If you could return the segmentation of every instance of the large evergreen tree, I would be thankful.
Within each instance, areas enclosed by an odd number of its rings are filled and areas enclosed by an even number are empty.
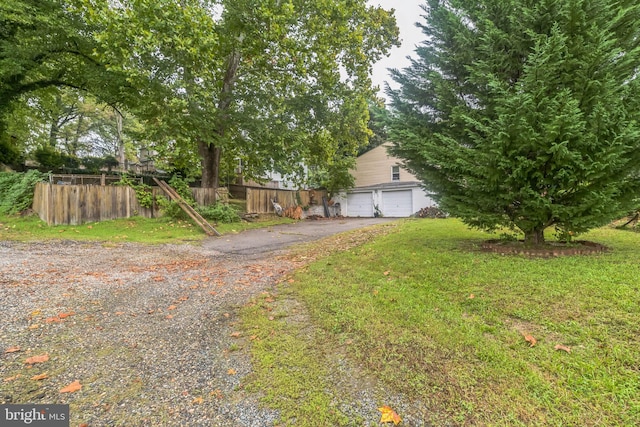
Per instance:
[[[441,207],[475,227],[490,229],[500,226],[513,226],[523,231],[528,244],[544,243],[544,230],[553,226],[565,233],[581,232],[603,224],[632,208],[640,188],[639,68],[640,64],[640,5],[634,0],[429,0],[424,8],[426,23],[419,25],[426,36],[408,69],[392,71],[392,76],[402,87],[391,91],[393,117],[389,130],[396,145],[394,151],[435,195]]]

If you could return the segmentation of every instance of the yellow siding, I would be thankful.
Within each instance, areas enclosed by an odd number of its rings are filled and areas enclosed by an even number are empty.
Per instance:
[[[419,180],[416,177],[403,168],[400,168],[400,181],[392,181],[392,166],[401,165],[401,160],[388,154],[386,149],[392,144],[386,143],[369,151],[358,158],[356,162],[356,169],[351,171],[355,179],[355,187],[361,187],[385,183],[398,182],[414,182]]]

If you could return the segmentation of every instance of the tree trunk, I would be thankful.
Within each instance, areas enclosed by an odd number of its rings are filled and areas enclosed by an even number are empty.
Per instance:
[[[119,111],[114,108],[116,127],[117,149],[117,157],[121,170],[127,171],[126,164],[125,149],[124,145],[123,134],[123,118]]]
[[[525,245],[532,246],[536,246],[545,244],[544,232],[545,228],[536,228],[532,230],[525,231]]]
[[[58,123],[57,118],[56,118],[52,120],[49,133],[49,146],[54,148],[56,147],[59,133],[59,127]]]
[[[217,190],[219,181],[219,168],[222,149],[204,141],[199,141],[198,145],[202,164],[202,187]]]

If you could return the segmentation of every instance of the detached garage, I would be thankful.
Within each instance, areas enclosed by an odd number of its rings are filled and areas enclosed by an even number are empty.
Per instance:
[[[373,217],[380,214],[385,217],[409,217],[423,208],[437,205],[424,191],[417,182],[412,183],[389,183],[366,187],[357,188],[336,198],[336,202],[340,203],[342,215],[348,217]]]
[[[355,187],[334,200],[340,203],[341,215],[349,217],[373,217],[379,215],[386,217],[409,217],[423,208],[437,205],[422,188],[418,179],[402,167],[400,160],[389,154],[388,150],[391,144],[385,143],[359,156],[356,161],[356,168],[351,171],[355,182]]]

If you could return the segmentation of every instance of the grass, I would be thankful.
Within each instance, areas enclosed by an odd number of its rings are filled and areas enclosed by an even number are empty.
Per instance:
[[[253,319],[251,327],[253,352],[260,355],[260,363],[256,364],[253,376],[249,381],[248,390],[261,393],[263,402],[271,408],[279,410],[281,417],[286,420],[296,420],[289,425],[304,426],[348,426],[349,419],[333,407],[330,394],[326,391],[332,386],[327,380],[331,366],[326,363],[327,358],[322,335],[298,327],[287,320],[291,306],[284,310],[273,305],[274,299],[268,295],[263,295],[243,311],[243,317]],[[267,380],[267,384],[259,380]]]
[[[0,215],[0,241],[7,240],[28,241],[57,239],[87,241],[107,241],[112,243],[133,242],[151,244],[200,242],[207,237],[203,230],[190,221],[180,220],[175,220],[168,218],[151,218],[136,217],[76,225],[70,225],[48,226],[35,215],[25,216],[14,216]],[[215,225],[216,229],[222,234],[234,233],[253,228],[266,227],[277,224],[291,222],[292,220],[280,218],[273,216],[257,222],[241,222]]]
[[[300,409],[320,400],[326,402],[319,413],[324,415],[341,396],[325,383],[326,371],[332,371],[323,349],[340,347],[349,342],[344,355],[381,382],[413,400],[423,401],[429,409],[427,422],[436,425],[558,425],[607,426],[640,425],[640,264],[636,261],[640,235],[604,227],[581,237],[607,245],[611,250],[606,254],[540,259],[482,253],[476,248],[488,235],[468,229],[456,220],[443,220],[414,220],[400,222],[395,231],[361,245],[318,259],[281,285],[281,298],[295,299],[309,314],[308,326],[317,331],[312,337],[298,332],[305,325],[286,323],[286,314],[264,325],[264,317],[249,308],[244,317],[245,327],[263,339],[252,350],[256,369],[255,388],[270,387],[269,395],[281,395],[301,380],[290,376],[290,360],[302,347],[309,360],[292,370],[308,380],[315,378],[321,386],[317,391],[278,402],[284,422],[304,418],[307,426],[326,424]],[[532,348],[524,336],[531,335],[538,341]],[[566,346],[571,351],[555,350],[556,345]],[[286,337],[285,345],[277,346],[281,337]]]

